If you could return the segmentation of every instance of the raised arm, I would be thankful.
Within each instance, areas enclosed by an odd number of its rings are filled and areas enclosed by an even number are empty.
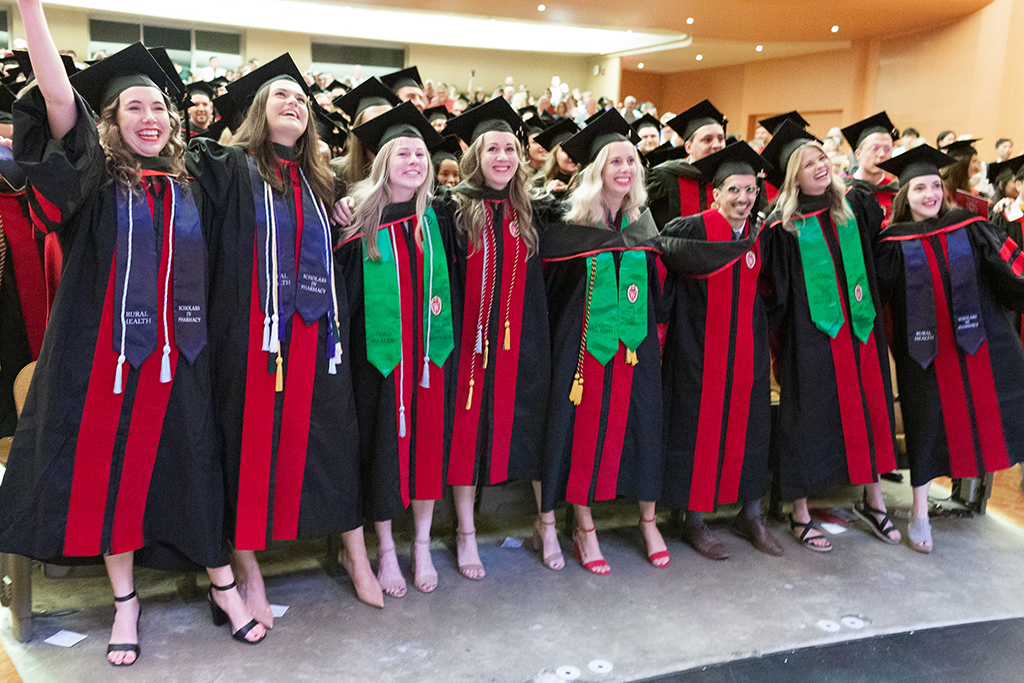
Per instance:
[[[43,11],[41,0],[18,0],[18,5],[26,33],[26,38],[33,72],[46,104],[48,122],[53,139],[62,139],[74,126],[77,120],[77,109],[73,90],[56,47],[50,34]]]

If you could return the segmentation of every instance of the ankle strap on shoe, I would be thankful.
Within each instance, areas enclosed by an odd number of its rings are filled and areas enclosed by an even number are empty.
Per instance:
[[[232,581],[231,583],[225,586],[220,586],[216,585],[211,582],[210,587],[213,589],[221,592],[230,590],[236,587],[236,582]]]
[[[130,594],[122,597],[114,597],[113,600],[118,603],[126,602],[138,597],[137,593],[134,589]]]
[[[649,519],[645,519],[641,517],[640,522],[648,524],[657,522],[657,518],[656,516]]]
[[[595,531],[596,527],[592,527],[588,529],[586,529],[580,526],[577,526],[577,530],[583,533],[590,533]]]

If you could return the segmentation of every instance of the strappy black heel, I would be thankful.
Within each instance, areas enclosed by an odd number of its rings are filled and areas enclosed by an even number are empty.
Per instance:
[[[140,656],[140,646],[136,643],[116,644],[112,643],[107,646],[107,654],[114,652],[132,652],[136,655],[132,661],[116,663],[108,659],[108,662],[113,666],[130,666],[136,662]],[[121,597],[114,597],[114,603],[123,603],[137,598],[137,592],[133,590],[129,595]],[[141,617],[141,603],[140,601],[139,617]],[[138,620],[137,622],[137,633],[138,631]],[[116,606],[115,608],[115,616],[116,614]]]
[[[221,591],[221,592],[230,590],[236,587],[235,581],[226,586],[218,586],[211,583],[207,596],[210,607],[212,620],[215,626],[222,626],[230,621],[228,614],[215,601],[213,597],[213,590]],[[247,640],[245,636],[254,628],[258,625],[257,619],[253,619],[237,630],[232,632],[232,638],[240,642],[253,645],[260,643],[266,637],[266,633],[258,639],[254,641]]]

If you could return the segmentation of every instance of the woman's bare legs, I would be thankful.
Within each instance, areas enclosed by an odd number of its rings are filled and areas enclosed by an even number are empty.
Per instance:
[[[580,559],[586,569],[596,574],[606,574],[610,573],[610,568],[605,561],[600,550],[590,507],[574,504],[574,511],[577,524],[577,528],[574,534],[574,543],[580,551]]]
[[[385,594],[398,598],[403,597],[407,591],[406,583],[398,562],[395,544],[392,533],[392,520],[374,522],[379,544],[378,555],[378,567],[377,578]]]
[[[110,644],[138,644],[138,621],[140,610],[140,604],[137,597],[135,599],[115,603],[115,616],[110,639]],[[115,598],[122,598],[129,595],[134,591],[133,574],[133,551],[114,555],[103,555],[107,573],[110,580]],[[131,665],[137,657],[133,651],[114,651],[107,654],[107,658],[112,664],[123,666]]]
[[[383,607],[383,595],[381,586],[373,572],[367,556],[363,528],[362,526],[341,534],[344,547],[341,554],[340,562],[352,579],[358,599],[365,603],[376,607]]]
[[[648,558],[660,552],[667,552],[667,547],[656,523],[656,503],[652,501],[639,501],[641,520],[640,527],[646,546]],[[666,554],[650,561],[657,567],[663,567],[669,564],[670,559]]]
[[[237,588],[232,588],[228,590],[211,590],[212,598],[217,605],[228,614],[232,633],[236,632],[255,618],[259,620],[245,602]],[[236,581],[230,564],[215,568],[207,568],[207,572],[212,585],[217,586],[228,586]],[[246,634],[245,639],[251,642],[260,641],[266,634],[265,625],[257,624]],[[259,584],[262,588],[262,578]]]
[[[791,513],[791,517],[793,521],[803,524],[811,523],[811,519],[808,508],[808,502],[807,498],[801,498],[793,501],[793,508]],[[830,541],[821,532],[816,529],[811,529],[803,542],[808,545],[824,548],[831,545]]]
[[[457,523],[456,543],[457,561],[460,573],[467,578],[475,580],[481,579],[486,575],[480,559],[477,545],[474,514],[474,510],[476,490],[475,486],[452,486]]]
[[[437,574],[433,564],[430,552],[430,534],[434,504],[434,500],[413,500],[412,504],[415,532],[415,538],[412,549],[412,564],[414,576],[414,586],[422,592],[432,592],[437,586]]]
[[[541,553],[546,565],[551,569],[558,570],[564,568],[565,564],[557,534],[555,514],[553,510],[546,513],[542,511],[542,489],[540,481],[532,481],[537,505],[538,515],[537,520],[534,525],[535,537],[539,537],[542,542]]]
[[[273,617],[267,597],[263,578],[253,550],[235,550],[233,554],[234,572],[236,576],[240,594],[249,610],[257,621],[268,629],[273,627]]]

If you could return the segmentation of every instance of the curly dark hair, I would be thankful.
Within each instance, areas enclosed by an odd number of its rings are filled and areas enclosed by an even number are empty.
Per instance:
[[[107,168],[111,175],[112,181],[125,190],[141,194],[141,165],[137,155],[125,142],[117,122],[117,114],[120,103],[120,97],[102,110],[98,130],[101,144],[104,150]],[[188,189],[187,174],[184,161],[185,146],[181,134],[181,120],[176,108],[166,95],[161,93],[170,121],[170,132],[168,141],[158,156],[170,159],[171,170],[184,191]]]

